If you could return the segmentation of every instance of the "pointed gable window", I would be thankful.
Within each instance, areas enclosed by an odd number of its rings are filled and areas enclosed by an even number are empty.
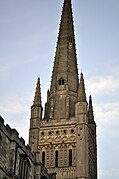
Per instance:
[[[64,85],[64,79],[62,78],[60,78],[59,82],[59,86],[62,85]]]

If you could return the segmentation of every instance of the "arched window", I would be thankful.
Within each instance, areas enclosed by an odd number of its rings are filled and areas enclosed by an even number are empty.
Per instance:
[[[58,167],[58,151],[55,151],[55,167]]]
[[[70,149],[69,152],[69,166],[72,166],[72,149]]]
[[[59,83],[59,85],[64,85],[64,79],[62,78],[60,78]]]
[[[31,167],[30,164],[28,157],[26,154],[20,154],[19,167],[19,178],[22,179],[28,179],[29,177],[29,168]]]
[[[42,162],[44,168],[45,166],[45,151],[43,151],[42,154]]]

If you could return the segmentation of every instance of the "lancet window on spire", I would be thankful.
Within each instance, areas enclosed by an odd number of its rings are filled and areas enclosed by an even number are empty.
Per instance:
[[[72,37],[70,36],[67,38],[69,39],[69,43],[72,43]]]
[[[62,85],[64,85],[64,80],[65,79],[61,78],[59,80],[59,86]]]

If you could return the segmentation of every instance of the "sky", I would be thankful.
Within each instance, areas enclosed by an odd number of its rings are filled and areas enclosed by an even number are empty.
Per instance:
[[[55,52],[60,19],[63,0],[15,0],[0,0],[0,101],[0,114],[4,119],[6,124],[8,123],[12,128],[16,128],[19,133],[25,140],[28,144],[29,121],[30,117],[30,106],[32,105],[33,101],[37,78],[41,78],[42,101],[43,105],[46,101],[46,93],[50,85],[51,75]],[[119,179],[119,0],[72,0],[75,31],[79,74],[83,71],[87,96],[87,101],[90,94],[92,95],[93,101],[95,119],[97,126],[97,138],[98,160],[98,179]]]

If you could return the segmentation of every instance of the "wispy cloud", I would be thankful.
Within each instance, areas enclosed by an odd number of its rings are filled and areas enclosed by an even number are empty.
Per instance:
[[[105,76],[101,77],[103,76],[98,76],[91,78],[92,79],[86,81],[86,85],[89,93],[90,92],[91,92],[96,95],[99,94],[103,93],[104,95],[105,93],[108,94],[114,92],[118,89],[119,89],[119,75],[115,76],[117,77],[113,76],[109,75],[110,76]]]
[[[3,101],[1,106],[0,107],[0,115],[2,115],[5,121],[5,124],[9,124],[11,128],[15,128],[19,133],[19,135],[23,137],[25,140],[27,144],[28,142],[28,138],[29,124],[29,120],[30,116],[29,111],[29,104],[26,97],[26,100],[25,98],[21,98],[17,96],[13,95],[15,96],[12,96],[8,98]]]
[[[95,119],[97,123],[98,129],[98,137],[101,138],[103,137],[104,139],[104,136],[110,138],[108,137],[114,138],[118,136],[119,136],[119,126],[118,128],[119,124],[119,102],[114,102],[116,103],[110,103],[106,104],[108,103],[101,104],[94,106],[94,109]],[[112,130],[113,129],[115,130]]]
[[[113,103],[108,103],[100,104],[97,106],[96,104],[95,109],[95,111],[98,116],[101,122],[102,120],[104,124],[105,123],[109,122],[110,124],[114,123],[114,121],[119,119],[119,102],[111,102]]]
[[[100,169],[99,174],[101,177],[105,177],[107,179],[111,177],[119,177],[119,167],[118,169],[116,168],[112,168],[109,170],[101,170]]]
[[[20,115],[18,114],[25,112],[27,109],[27,107],[25,103],[24,104],[24,100],[19,97],[13,96],[10,97],[6,100],[4,101],[2,106],[0,106],[0,111],[2,111],[4,113],[12,113]]]
[[[97,76],[94,77],[90,80],[88,80],[85,82],[88,95],[89,94],[91,90],[92,94],[92,96],[94,96],[96,100],[95,104],[94,105],[94,110],[95,118],[98,124],[98,128],[102,135],[106,132],[111,135],[116,135],[118,134],[119,136],[119,128],[118,130],[119,122],[119,103],[118,101],[119,97],[118,93],[119,89],[119,75],[115,76],[103,76],[105,77]],[[116,94],[116,100],[113,99],[113,95]],[[114,130],[109,130],[113,127],[112,126],[116,129]],[[103,133],[102,130],[102,129],[104,129]]]

